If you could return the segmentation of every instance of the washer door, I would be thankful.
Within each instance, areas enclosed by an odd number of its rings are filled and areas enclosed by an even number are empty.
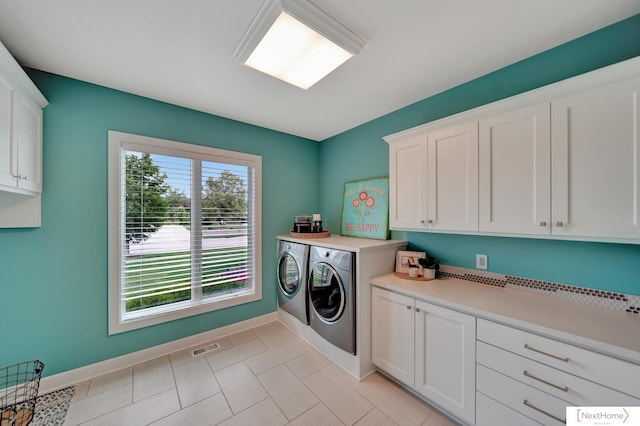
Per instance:
[[[289,298],[293,297],[299,290],[304,283],[301,282],[301,275],[299,266],[294,257],[289,252],[285,252],[280,255],[278,266],[278,282],[281,292]]]
[[[319,262],[314,265],[309,280],[309,296],[311,304],[319,319],[327,323],[331,323],[337,321],[344,311],[345,305],[345,291],[343,283],[334,267],[327,263]]]

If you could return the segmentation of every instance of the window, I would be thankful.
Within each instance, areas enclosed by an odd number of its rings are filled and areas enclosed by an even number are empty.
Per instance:
[[[252,155],[142,136],[109,131],[109,335],[184,317],[261,299],[261,198],[261,157]]]

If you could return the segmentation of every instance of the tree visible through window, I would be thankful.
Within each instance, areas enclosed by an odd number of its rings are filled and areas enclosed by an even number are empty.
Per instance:
[[[118,235],[118,282],[119,324],[213,303],[249,295],[256,296],[256,223],[256,188],[259,184],[259,162],[252,156],[241,154],[220,156],[220,150],[186,145],[195,152],[184,152],[185,144],[131,135],[126,136],[144,139],[148,144],[127,143],[120,133],[110,131],[110,149],[119,149],[118,209],[121,217]],[[236,156],[238,161],[228,161]],[[116,299],[110,294],[112,304]],[[116,253],[110,250],[111,257]]]

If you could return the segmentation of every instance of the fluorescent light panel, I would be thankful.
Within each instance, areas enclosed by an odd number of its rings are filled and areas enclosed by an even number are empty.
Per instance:
[[[307,89],[359,52],[365,42],[307,0],[266,0],[235,51],[234,56],[240,61],[248,66],[303,89]]]

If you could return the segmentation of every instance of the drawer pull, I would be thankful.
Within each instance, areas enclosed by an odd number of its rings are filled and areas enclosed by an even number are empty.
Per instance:
[[[560,390],[564,392],[568,392],[569,388],[566,386],[560,386],[552,383],[543,379],[537,377],[525,370],[523,373],[523,375],[530,378],[542,383]]]
[[[547,356],[565,362],[569,362],[570,359],[567,357],[562,357],[545,352],[532,347],[527,344],[524,344],[524,348]]]
[[[524,405],[533,409],[545,415],[554,419],[563,424],[566,424],[566,419],[562,419],[539,408],[525,399],[523,402]]]

